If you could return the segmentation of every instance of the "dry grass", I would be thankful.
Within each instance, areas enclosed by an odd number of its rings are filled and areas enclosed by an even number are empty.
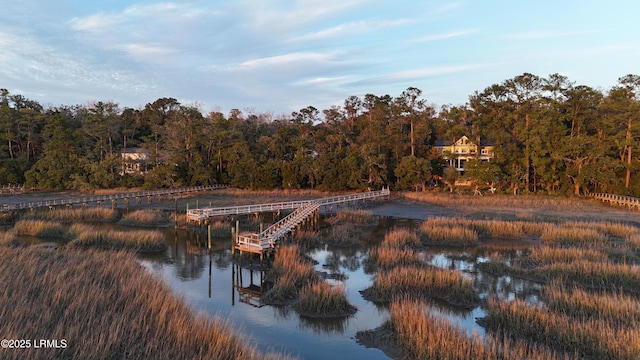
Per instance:
[[[422,244],[416,232],[412,230],[404,228],[396,228],[386,233],[383,241],[383,245],[389,247],[401,248],[405,247],[409,247],[413,248],[418,247]]]
[[[12,230],[10,231],[4,231],[0,232],[0,247],[11,246],[17,246],[21,243],[17,240],[15,234]]]
[[[344,211],[340,211],[335,215],[324,220],[333,225],[346,223],[351,224],[368,225],[377,223],[377,219],[369,212],[365,210],[348,210]]]
[[[333,286],[325,282],[315,282],[302,288],[297,302],[294,307],[301,315],[309,317],[317,317],[328,318],[343,317],[351,315],[356,312],[356,308],[350,304],[346,296],[344,288],[341,285]]]
[[[479,299],[473,288],[473,283],[458,272],[431,267],[396,267],[388,271],[379,271],[372,286],[364,291],[364,295],[369,299],[376,302],[389,302],[400,294],[419,299],[433,298],[442,300],[454,305],[469,308],[475,307],[478,303]]]
[[[16,235],[24,235],[42,237],[65,238],[70,238],[69,234],[61,224],[57,222],[40,220],[21,220],[15,223],[13,230]]]
[[[621,239],[625,239],[630,237],[639,233],[639,228],[630,225],[619,223],[605,222],[583,221],[569,221],[562,224],[565,227],[571,228],[594,229],[607,236],[612,237],[616,237]]]
[[[618,327],[636,328],[640,327],[640,304],[637,298],[625,295],[620,292],[596,293],[590,292],[577,288],[570,290],[558,286],[554,287],[545,288],[543,296],[550,311],[557,313],[564,314],[580,320],[588,320],[592,319],[605,321]]]
[[[230,236],[231,234],[231,230],[233,226],[231,221],[229,220],[218,220],[210,223],[212,236],[219,237],[223,237]]]
[[[145,227],[166,226],[171,224],[171,220],[169,216],[161,210],[147,209],[137,210],[130,213],[124,215],[122,219],[119,222],[120,225]]]
[[[332,246],[345,248],[358,247],[363,245],[364,243],[361,239],[362,231],[359,230],[352,225],[346,224],[339,224],[331,227],[326,235],[322,236],[323,240],[328,244]]]
[[[22,215],[22,219],[52,221],[63,222],[114,222],[118,219],[119,215],[118,211],[110,208],[96,207],[68,207],[64,208],[42,209],[38,211],[26,212]]]
[[[518,195],[516,196],[499,194],[481,197],[471,196],[463,196],[456,194],[452,194],[437,192],[420,193],[416,192],[407,192],[402,195],[408,199],[436,204],[440,205],[458,207],[503,207],[515,209],[528,209],[532,208],[555,209],[571,209],[582,208],[586,206],[590,206],[587,201],[577,198],[558,197],[538,195]]]
[[[319,281],[318,275],[311,264],[302,260],[300,251],[297,245],[279,246],[272,267],[268,273],[267,278],[274,282],[274,286],[262,295],[262,299],[265,303],[272,304],[285,304],[296,300],[300,290],[304,287]]]
[[[463,219],[450,219],[434,218],[426,221],[421,224],[420,229],[423,243],[429,245],[462,246],[478,245],[479,240],[478,232],[467,225]]]
[[[615,264],[608,262],[592,262],[582,260],[569,263],[555,263],[537,268],[532,270],[531,276],[542,281],[559,281],[565,284],[570,284],[587,288],[597,289],[620,290],[627,292],[636,294],[640,293],[640,268],[636,266],[625,264]]]
[[[366,261],[367,267],[375,268],[379,271],[386,270],[396,267],[401,266],[417,265],[416,266],[424,265],[424,262],[417,252],[409,248],[398,248],[383,245],[378,247],[371,248],[369,251],[369,255]]]
[[[539,239],[544,243],[570,247],[582,247],[589,248],[606,246],[608,242],[607,236],[598,230],[593,228],[585,228],[570,226],[560,226],[548,224]]]
[[[520,260],[522,267],[529,268],[561,263],[566,264],[578,261],[604,262],[608,260],[608,256],[603,252],[591,249],[563,248],[557,248],[546,246],[532,247],[530,252]]]
[[[155,252],[164,251],[167,247],[165,236],[160,231],[154,230],[142,230],[124,231],[110,230],[102,231],[88,225],[78,224],[72,226],[69,231],[75,235],[75,239],[67,245],[72,247],[87,248],[91,247],[103,249],[120,250],[126,249],[140,252]]]
[[[404,299],[392,302],[390,308],[391,317],[390,321],[395,337],[400,344],[406,358],[423,359],[476,359],[480,360],[509,359],[524,359],[537,360],[560,359],[557,355],[547,349],[537,346],[531,346],[524,342],[515,342],[508,339],[499,339],[490,335],[487,342],[476,334],[470,336],[459,327],[451,323],[444,317],[436,315],[430,305],[421,301]]]
[[[0,327],[3,338],[18,339],[65,339],[68,347],[58,349],[40,348],[1,350],[3,359],[131,359],[154,358],[196,359],[279,359],[281,355],[263,355],[236,333],[227,321],[193,316],[192,311],[182,300],[173,296],[168,286],[145,271],[131,254],[107,252],[56,250],[30,248],[20,249],[0,248],[0,273],[13,281],[5,283],[0,291]]]
[[[577,320],[568,316],[552,312],[541,306],[533,306],[519,300],[508,302],[499,301],[493,298],[488,301],[489,310],[483,322],[487,328],[503,332],[513,338],[534,341],[545,344],[557,350],[573,354],[577,358],[600,359],[637,359],[637,355],[640,354],[640,333],[634,328],[616,327],[604,321],[596,320]]]

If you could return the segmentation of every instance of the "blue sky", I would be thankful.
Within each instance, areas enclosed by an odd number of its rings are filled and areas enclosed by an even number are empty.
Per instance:
[[[248,111],[288,114],[311,105],[321,110],[341,104],[351,95],[363,96],[367,93],[396,96],[410,86],[423,90],[423,98],[436,106],[464,104],[474,92],[527,72],[543,77],[556,72],[564,75],[577,84],[607,90],[626,74],[640,74],[640,20],[640,1],[535,1],[471,0],[450,1],[306,0],[136,1],[108,0],[0,0],[0,87],[48,105],[86,104],[97,101],[115,101],[123,107],[140,107],[161,97],[173,97],[185,104],[198,104],[204,112],[218,110],[226,113],[233,108]]]

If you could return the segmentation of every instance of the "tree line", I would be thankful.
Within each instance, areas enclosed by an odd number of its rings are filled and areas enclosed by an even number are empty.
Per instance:
[[[233,109],[227,115],[215,110],[204,114],[197,104],[183,104],[172,98],[161,98],[140,108],[122,108],[115,102],[96,102],[85,105],[46,107],[21,95],[0,88],[0,183],[5,184],[24,184],[41,189],[84,189],[141,186],[152,188],[226,183],[239,188],[266,189],[314,188],[324,190],[341,190],[389,187],[400,190],[415,190],[438,185],[441,180],[452,186],[461,177],[478,185],[491,184],[504,191],[578,195],[591,192],[609,192],[639,196],[640,149],[636,140],[640,134],[640,77],[635,75],[621,77],[616,85],[605,91],[572,82],[565,76],[553,74],[545,78],[525,73],[471,94],[464,105],[445,105],[438,109],[423,98],[421,89],[410,87],[397,96],[368,94],[348,97],[342,105],[322,110],[309,106],[286,116]],[[463,175],[446,168],[443,155],[434,149],[436,139],[454,140],[462,136],[493,143],[495,156],[490,163],[467,161]],[[141,175],[123,174],[121,150],[132,147],[145,148],[150,157],[149,171]]]

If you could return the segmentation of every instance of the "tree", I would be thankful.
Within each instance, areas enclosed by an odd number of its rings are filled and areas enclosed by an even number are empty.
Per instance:
[[[422,158],[418,158],[412,155],[410,155],[403,158],[400,163],[395,169],[395,174],[397,181],[397,185],[399,189],[407,189],[416,190],[419,188],[424,192],[426,188],[426,183],[431,179],[431,163],[426,159]]]
[[[619,150],[620,161],[625,164],[625,188],[629,189],[631,178],[631,174],[634,169],[634,149],[637,148],[636,139],[638,136],[640,126],[638,117],[640,113],[640,76],[634,75],[628,75],[618,79],[619,84],[611,89],[605,101],[603,110],[607,113],[607,117],[613,122],[614,134],[615,142]]]
[[[456,183],[460,177],[460,173],[458,172],[454,166],[449,166],[444,170],[443,177],[443,181],[448,187],[450,192],[453,192],[455,188]]]
[[[83,179],[84,175],[83,167],[85,160],[81,157],[80,144],[82,138],[79,133],[79,124],[73,120],[69,112],[63,109],[51,113],[43,133],[45,140],[44,150],[45,156],[38,160],[31,169],[25,173],[26,185],[36,187],[40,189],[72,189],[78,182],[73,180]],[[79,181],[82,183],[87,181]]]
[[[482,161],[473,159],[467,161],[464,165],[464,177],[472,181],[477,187],[481,185],[490,185],[491,189],[495,187],[495,183],[499,181],[500,171],[499,167],[495,163],[488,161]]]

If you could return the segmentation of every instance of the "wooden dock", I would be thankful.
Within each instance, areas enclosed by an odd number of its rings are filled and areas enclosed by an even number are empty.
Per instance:
[[[596,199],[612,205],[625,207],[630,210],[634,210],[640,211],[640,198],[633,197],[629,196],[620,195],[605,193],[595,193],[590,195],[592,197]]]
[[[110,203],[113,208],[119,200],[124,202],[125,205],[128,205],[129,201],[134,200],[138,205],[145,197],[149,203],[153,197],[161,198],[167,195],[167,197],[182,194],[226,188],[227,185],[216,185],[192,187],[135,192],[120,193],[104,195],[88,196],[72,196],[64,198],[38,201],[2,204],[0,212],[5,212],[26,209],[33,209],[43,207],[53,207],[63,205],[67,206],[76,205],[81,205]]]
[[[382,190],[323,198],[314,200],[310,200],[282,219],[272,225],[265,230],[259,233],[246,233],[236,234],[233,247],[234,251],[253,253],[258,254],[262,257],[265,253],[274,250],[277,242],[283,237],[294,229],[323,206],[377,198],[390,196],[390,192],[388,188]]]

